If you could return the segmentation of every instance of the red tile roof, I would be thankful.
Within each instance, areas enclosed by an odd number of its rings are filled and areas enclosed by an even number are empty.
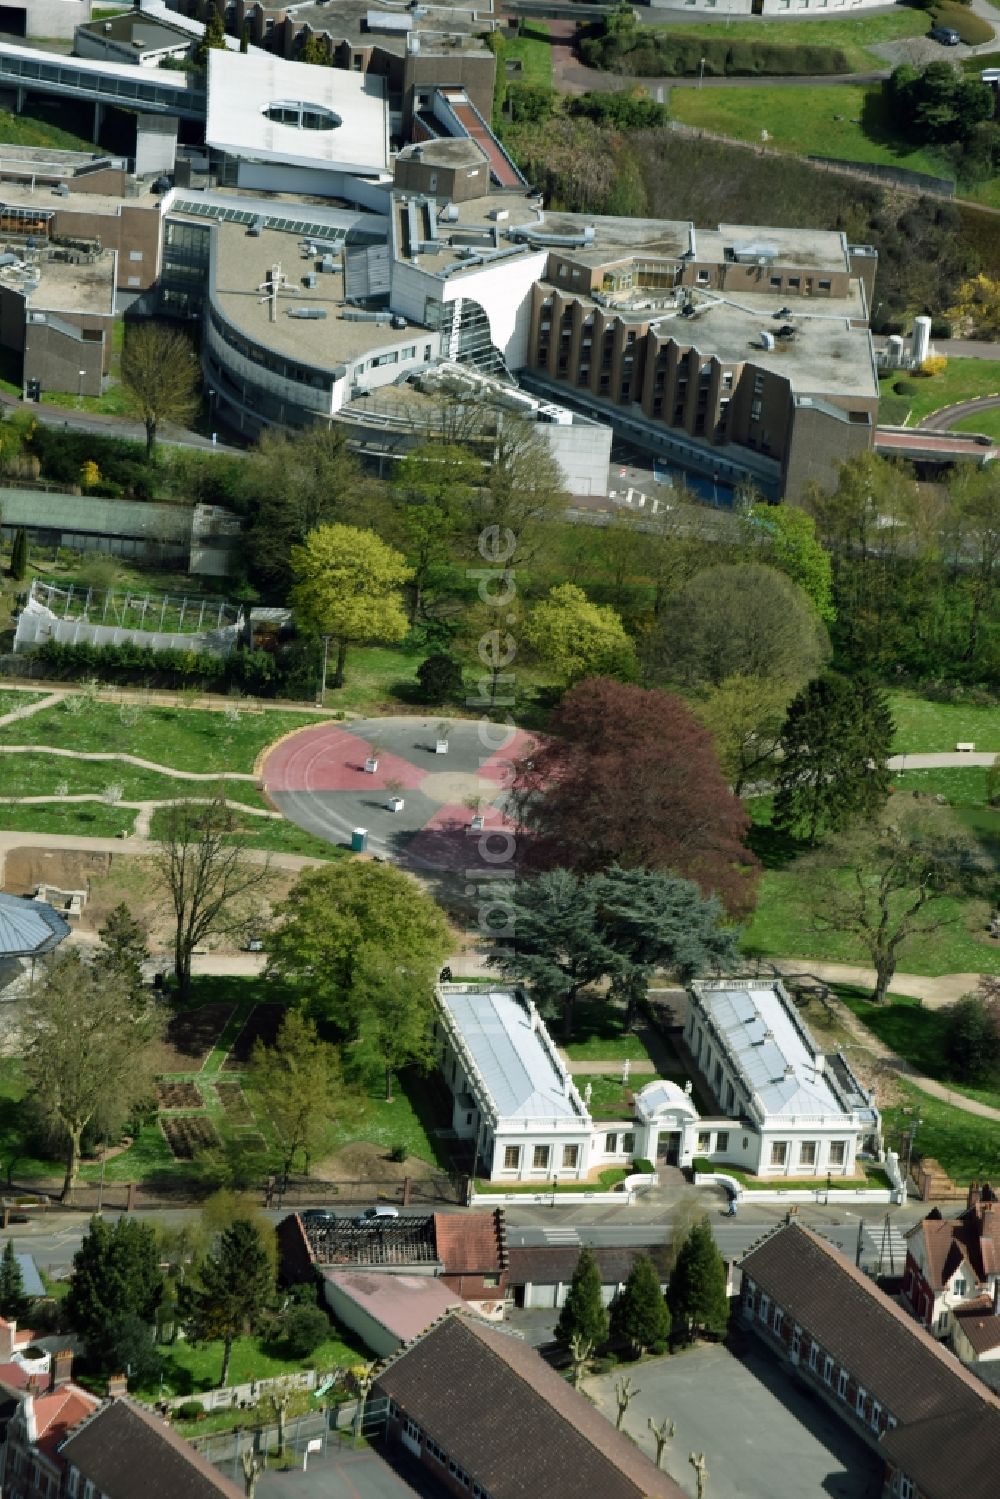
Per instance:
[[[985,1284],[990,1275],[1000,1275],[1000,1207],[992,1201],[972,1206],[956,1219],[947,1220],[938,1215],[931,1215],[921,1221],[906,1237],[920,1237],[923,1243],[928,1282],[935,1292],[943,1290],[946,1284],[963,1263],[968,1263],[978,1285]]]
[[[33,1402],[35,1437],[34,1445],[51,1458],[55,1458],[59,1447],[71,1430],[97,1409],[100,1403],[97,1398],[73,1384],[67,1384],[54,1391],[35,1396]]]
[[[434,1213],[433,1218],[437,1253],[446,1274],[466,1274],[499,1273],[507,1263],[505,1220],[502,1208],[494,1211],[465,1214],[457,1213]]]
[[[982,1297],[954,1309],[954,1315],[959,1322],[962,1330],[975,1352],[980,1355],[1000,1347],[1000,1317],[994,1313],[993,1302],[990,1297]]]

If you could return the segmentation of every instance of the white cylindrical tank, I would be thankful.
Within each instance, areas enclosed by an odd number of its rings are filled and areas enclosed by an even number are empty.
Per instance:
[[[919,368],[928,357],[930,348],[931,320],[928,316],[919,316],[914,319],[912,338],[912,354],[914,367]]]
[[[899,334],[889,336],[886,347],[887,359],[890,367],[897,368],[902,365],[904,341]]]

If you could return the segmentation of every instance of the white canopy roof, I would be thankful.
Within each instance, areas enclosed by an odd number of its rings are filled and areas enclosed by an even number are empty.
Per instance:
[[[39,955],[52,951],[71,933],[68,923],[48,904],[17,897],[0,892],[0,957],[27,957]]]

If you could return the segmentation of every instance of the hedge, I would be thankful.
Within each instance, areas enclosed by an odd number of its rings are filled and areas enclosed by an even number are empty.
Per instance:
[[[700,74],[703,58],[705,76],[799,76],[849,74],[852,70],[850,59],[841,48],[831,46],[688,36],[682,32],[658,32],[655,37],[641,34],[636,47],[621,51],[612,37],[585,40],[580,47],[582,57],[589,65],[624,74],[639,76],[683,76]]]
[[[235,650],[225,659],[192,650],[156,650],[129,642],[110,646],[97,646],[87,643],[68,644],[49,639],[32,654],[32,659],[44,664],[46,675],[59,679],[94,677],[101,681],[179,687],[192,684],[219,691],[236,690],[249,696],[310,697],[315,690],[318,677],[318,651],[314,645],[294,644],[275,656],[265,651]]]

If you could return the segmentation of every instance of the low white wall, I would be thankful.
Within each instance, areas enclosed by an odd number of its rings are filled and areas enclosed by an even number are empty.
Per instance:
[[[585,1203],[594,1203],[614,1205],[630,1205],[634,1200],[633,1191],[592,1191],[554,1192],[550,1189],[536,1192],[484,1193],[471,1192],[467,1201],[470,1206],[494,1207],[509,1204],[541,1204],[572,1207]],[[629,1180],[645,1182],[656,1178],[630,1178]]]
[[[905,1193],[901,1196],[898,1191],[886,1189],[827,1189],[825,1183],[809,1189],[746,1189],[736,1179],[720,1173],[694,1173],[694,1185],[699,1186],[719,1185],[729,1192],[734,1193],[741,1202],[813,1203],[818,1202],[883,1204],[898,1203],[905,1200]]]

